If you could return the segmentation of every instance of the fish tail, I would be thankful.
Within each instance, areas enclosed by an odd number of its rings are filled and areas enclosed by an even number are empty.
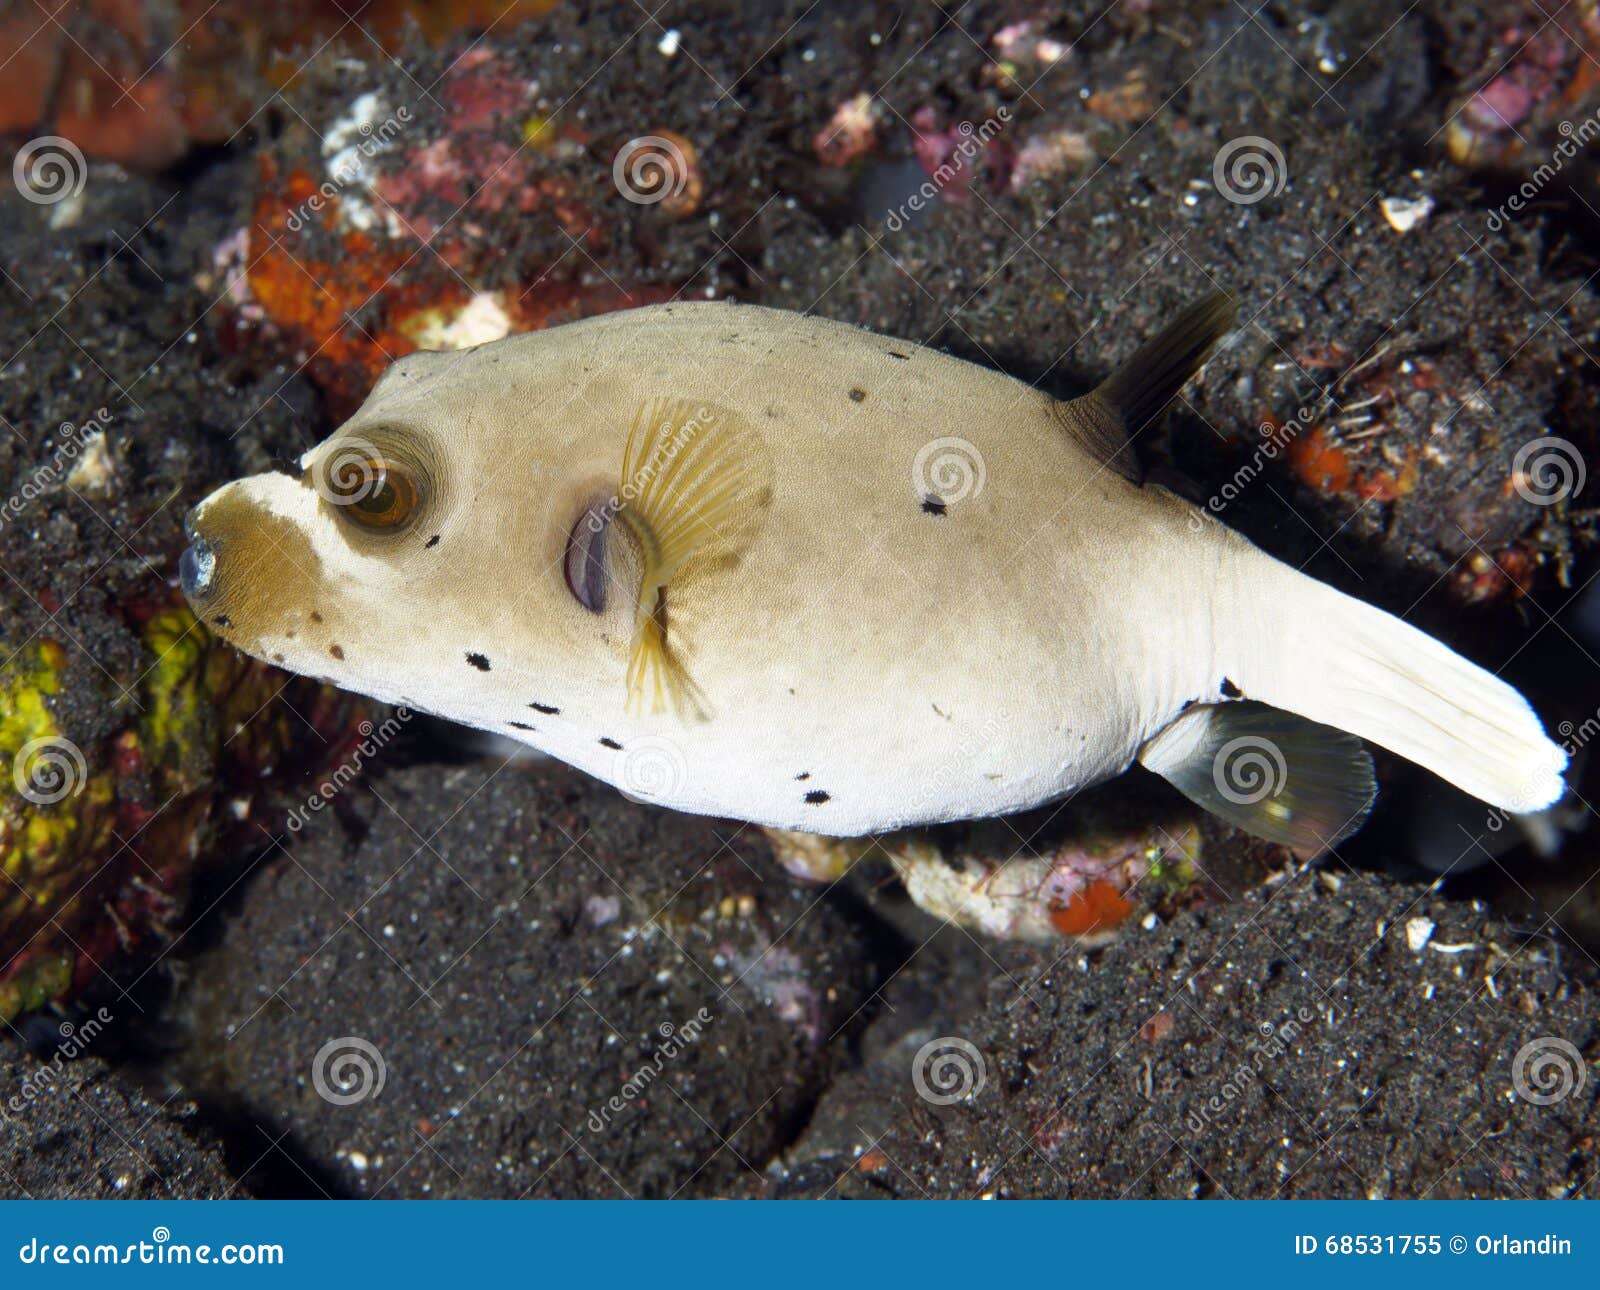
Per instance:
[[[1549,739],[1529,703],[1512,686],[1402,619],[1342,593],[1249,547],[1249,557],[1240,561],[1233,613],[1236,671],[1223,671],[1234,692],[1351,733],[1417,763],[1491,806],[1519,814],[1552,806],[1564,793],[1565,751]]]

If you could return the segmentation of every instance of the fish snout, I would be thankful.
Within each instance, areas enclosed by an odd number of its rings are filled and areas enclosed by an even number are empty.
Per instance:
[[[208,596],[214,579],[216,556],[216,545],[202,537],[194,537],[182,553],[179,563],[179,578],[182,591],[192,605],[196,605]]]
[[[215,587],[218,555],[222,544],[219,538],[202,526],[203,515],[209,504],[209,498],[190,509],[184,519],[184,533],[188,543],[179,559],[179,579],[181,590],[197,613],[202,603],[211,595]]]

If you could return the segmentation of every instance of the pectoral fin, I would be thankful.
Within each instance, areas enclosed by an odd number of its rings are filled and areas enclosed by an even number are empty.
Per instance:
[[[736,556],[748,543],[771,497],[770,470],[761,441],[747,423],[725,408],[679,399],[660,398],[639,407],[624,450],[617,520],[634,541],[640,577],[627,675],[629,706],[659,712],[668,708],[704,716],[704,703],[685,663],[674,607],[698,574]]]
[[[1191,708],[1143,746],[1138,761],[1166,779],[1193,802],[1246,832],[1308,854],[1321,853],[1361,828],[1377,794],[1370,757],[1359,738],[1260,703],[1240,702]]]

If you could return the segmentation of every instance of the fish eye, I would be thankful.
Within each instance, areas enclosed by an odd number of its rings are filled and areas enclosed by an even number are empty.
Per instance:
[[[407,526],[421,508],[422,492],[417,476],[403,463],[378,453],[366,445],[359,445],[333,456],[321,473],[317,490],[354,524],[370,531],[395,532]]]
[[[601,504],[588,506],[581,512],[568,537],[564,565],[565,579],[570,592],[585,608],[597,614],[606,609],[606,559],[611,516],[607,506]]]

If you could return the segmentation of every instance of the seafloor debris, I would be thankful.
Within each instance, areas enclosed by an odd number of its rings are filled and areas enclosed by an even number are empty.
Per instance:
[[[857,863],[875,857],[886,858],[915,904],[937,917],[973,931],[1003,939],[1049,945],[1071,940],[1090,947],[1112,940],[1135,916],[1168,906],[1192,888],[1200,876],[1201,833],[1194,821],[1130,824],[1085,811],[1069,834],[1042,841],[1005,821],[986,821],[950,829],[909,831],[874,839],[834,839],[780,830],[765,830],[779,864],[796,877],[822,882],[835,882]]]
[[[45,637],[5,644],[0,681],[0,760],[10,772],[0,804],[0,1021],[85,988],[113,955],[170,934],[183,911],[194,867],[206,853],[211,834],[253,821],[270,775],[335,757],[350,730],[357,700],[311,683],[282,681],[280,673],[214,644],[186,608],[155,604],[125,609],[146,650],[127,720],[111,737],[81,747],[58,719],[56,708],[69,672],[67,652]]]
[[[0,7],[0,64],[8,69],[0,95],[0,134],[46,130],[69,140],[89,155],[141,169],[159,169],[179,160],[193,145],[226,143],[256,116],[262,103],[294,81],[305,58],[318,49],[396,50],[413,30],[435,43],[461,30],[511,22],[548,11],[554,0],[289,0],[264,6],[241,0],[22,0]]]
[[[672,129],[654,128],[601,158],[577,117],[552,117],[535,84],[488,44],[479,43],[451,62],[428,100],[408,104],[375,88],[359,91],[333,120],[319,122],[320,144],[303,131],[291,132],[260,159],[254,214],[248,227],[219,248],[209,287],[225,280],[236,344],[288,350],[326,392],[334,416],[349,414],[389,361],[418,348],[458,348],[600,312],[664,299],[672,289],[648,283],[632,285],[589,269],[631,212],[649,211],[671,221],[698,211],[705,183],[692,141]]]
[[[1578,127],[1574,121],[1600,107],[1600,17],[1591,4],[1557,4],[1554,13],[1534,5],[1507,23],[1473,90],[1452,109],[1443,139],[1453,160],[1474,170],[1517,171],[1547,162],[1558,137],[1568,140]]]

